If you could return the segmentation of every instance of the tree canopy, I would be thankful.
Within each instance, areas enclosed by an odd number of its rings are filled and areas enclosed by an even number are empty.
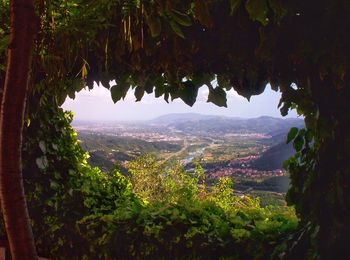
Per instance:
[[[166,100],[180,98],[188,105],[194,105],[198,87],[207,84],[210,90],[208,100],[220,106],[226,106],[224,91],[233,87],[238,93],[248,98],[252,95],[261,93],[269,81],[276,90],[280,88],[285,93],[284,101],[291,102],[294,94],[290,87],[291,83],[297,84],[298,88],[307,89],[309,80],[314,77],[324,81],[331,77],[333,85],[342,93],[348,79],[348,62],[349,51],[346,47],[350,42],[346,29],[348,22],[347,12],[349,7],[347,1],[320,1],[316,6],[313,2],[297,1],[257,0],[203,1],[138,1],[101,1],[94,3],[90,1],[55,1],[37,6],[41,21],[41,29],[36,41],[36,51],[33,61],[33,83],[39,84],[42,79],[46,79],[49,88],[59,97],[58,103],[63,103],[66,93],[74,97],[74,92],[85,86],[78,80],[83,79],[91,89],[95,81],[110,89],[114,102],[123,98],[131,85],[135,90],[136,100],[140,100],[144,93],[155,92],[156,97],[163,96]],[[3,35],[7,35],[9,31],[7,20],[1,23]],[[213,88],[210,84],[216,77],[219,87]],[[116,84],[110,87],[110,80],[115,80]],[[5,6],[7,1],[1,1]],[[4,19],[9,15],[3,15]]]

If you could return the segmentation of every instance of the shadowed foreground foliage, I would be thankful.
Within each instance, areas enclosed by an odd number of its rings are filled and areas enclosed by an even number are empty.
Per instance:
[[[210,189],[204,185],[202,169],[198,166],[193,174],[189,174],[177,165],[161,165],[152,155],[144,156],[132,162],[129,168],[130,176],[125,176],[116,171],[104,173],[97,168],[92,168],[86,163],[87,155],[80,147],[76,138],[76,134],[70,125],[73,115],[48,107],[37,115],[26,130],[26,145],[23,152],[26,163],[24,169],[30,212],[33,222],[33,227],[39,254],[56,259],[80,259],[85,256],[89,259],[104,259],[110,256],[114,259],[155,258],[216,258],[220,256],[236,259],[251,258],[262,259],[285,252],[283,241],[296,229],[297,221],[293,208],[283,207],[261,207],[258,200],[247,197],[240,198],[232,195],[232,182],[228,179],[222,179]],[[31,129],[42,128],[34,137]]]

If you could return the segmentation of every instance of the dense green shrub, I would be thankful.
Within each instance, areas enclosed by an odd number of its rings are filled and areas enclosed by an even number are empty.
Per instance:
[[[31,118],[24,130],[23,155],[23,171],[24,181],[27,197],[29,212],[33,225],[33,230],[36,240],[36,245],[41,256],[60,255],[64,256],[71,254],[78,255],[82,254],[87,244],[76,228],[76,222],[89,212],[83,202],[83,194],[81,190],[84,176],[97,172],[97,169],[92,169],[87,163],[87,154],[80,148],[75,132],[70,125],[73,115],[64,111],[47,105],[39,109],[36,113],[32,113]]]
[[[281,253],[278,245],[297,227],[297,220],[293,209],[286,207],[261,207],[258,199],[254,199],[247,196],[238,197],[232,194],[232,181],[228,178],[222,178],[213,186],[203,188],[203,173],[201,168],[197,167],[194,174],[187,173],[177,165],[165,165],[158,162],[154,156],[146,155],[130,163],[131,171],[129,178],[132,183],[136,197],[120,204],[121,206],[107,214],[103,214],[98,210],[93,214],[82,219],[79,225],[82,231],[90,240],[90,255],[100,258],[151,259],[157,258],[168,259],[206,258],[211,259],[221,257],[235,259],[244,259],[248,258],[265,259],[274,254]]]
[[[39,254],[56,259],[85,259],[178,258],[216,258],[221,257],[237,259],[253,258],[264,259],[277,252],[280,244],[297,227],[297,219],[292,208],[284,207],[259,207],[259,200],[248,197],[240,197],[232,195],[232,182],[228,179],[222,179],[212,186],[206,186],[203,171],[198,165],[193,173],[185,172],[177,163],[165,165],[157,161],[156,157],[149,155],[142,156],[129,164],[129,175],[125,176],[116,170],[109,173],[102,172],[97,168],[90,167],[87,162],[88,154],[81,149],[75,132],[70,125],[72,114],[48,106],[32,116],[30,124],[25,130],[25,139],[23,152],[25,185],[28,196],[28,203]]]
[[[194,197],[198,190],[198,181],[195,175],[188,174],[178,163],[161,163],[155,155],[146,154],[129,163],[128,165],[129,179],[131,181],[134,193],[141,199],[146,202],[150,202],[150,203],[159,201],[168,202],[175,202],[181,199],[190,199]]]
[[[211,201],[184,201],[174,204],[158,203],[134,207],[126,207],[108,215],[99,216],[95,215],[87,217],[81,222],[85,229],[86,234],[90,237],[93,250],[101,258],[111,256],[117,259],[121,257],[126,258],[137,258],[141,259],[148,258],[190,258],[194,257],[211,259],[221,257],[237,259],[268,259],[276,249],[276,245],[282,242],[286,235],[295,229],[297,222],[292,209],[272,208],[261,208],[248,198],[241,201],[240,207],[227,211]]]

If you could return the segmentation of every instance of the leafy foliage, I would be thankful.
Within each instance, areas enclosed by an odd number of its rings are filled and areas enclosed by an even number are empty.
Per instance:
[[[142,203],[130,203],[121,207],[107,215],[95,214],[86,217],[80,222],[80,226],[91,240],[91,251],[101,258],[109,257],[140,258],[152,259],[161,257],[180,258],[207,258],[228,257],[234,259],[250,258],[264,259],[273,253],[277,254],[283,251],[282,247],[277,247],[286,236],[295,230],[297,222],[292,208],[280,207],[260,207],[258,199],[247,197],[240,198],[232,194],[232,182],[228,178],[224,178],[211,188],[203,186],[203,170],[198,165],[194,174],[187,173],[177,166],[162,165],[156,161],[154,156],[144,156],[131,163],[129,167],[131,174],[130,179],[136,194]]]
[[[290,257],[306,257],[310,258],[329,257],[342,257],[346,252],[346,241],[349,233],[349,227],[342,221],[350,215],[347,208],[349,191],[346,187],[347,177],[343,174],[349,170],[348,162],[344,160],[344,147],[348,147],[349,138],[345,132],[348,131],[347,116],[337,115],[337,108],[331,107],[326,110],[311,100],[300,100],[295,97],[301,94],[308,95],[309,87],[304,90],[293,90],[295,94],[293,101],[295,107],[305,115],[306,129],[291,129],[288,136],[288,141],[292,142],[296,152],[294,156],[285,162],[285,167],[290,173],[291,187],[287,195],[288,202],[294,204],[298,213],[303,217],[302,222],[303,226],[300,231],[294,238],[296,246],[292,246],[290,241]],[[338,125],[334,128],[329,126]],[[328,113],[332,113],[331,117]]]
[[[302,218],[300,237],[306,237],[307,243],[295,239],[301,257],[340,258],[348,249],[345,241],[349,241],[350,196],[349,161],[350,154],[349,123],[350,46],[348,30],[350,6],[347,0],[323,0],[318,2],[298,0],[294,1],[267,0],[187,1],[106,1],[73,0],[67,1],[56,0],[37,5],[41,26],[33,56],[31,88],[37,99],[32,104],[45,104],[49,100],[54,107],[63,103],[67,95],[72,96],[87,84],[91,89],[95,81],[110,89],[109,82],[114,79],[117,83],[111,89],[112,98],[115,102],[123,98],[130,87],[134,89],[138,101],[144,93],[155,93],[156,98],[162,96],[167,101],[180,98],[190,106],[195,102],[199,87],[205,84],[210,88],[210,84],[216,77],[220,88],[210,92],[210,102],[225,106],[225,96],[222,90],[228,90],[232,87],[240,94],[247,98],[263,92],[268,81],[273,89],[282,91],[280,106],[282,115],[286,115],[289,109],[294,108],[305,116],[306,130],[299,132],[292,140],[298,154],[285,165],[291,173],[293,186],[288,196]],[[8,1],[4,0],[0,2],[0,34],[1,38],[0,57],[0,89],[4,84],[5,43],[9,33],[8,8]],[[34,158],[41,170],[51,169],[50,157],[43,154],[51,151],[50,141],[41,144],[40,155]],[[72,156],[72,163],[78,161]],[[48,181],[44,187],[51,186]],[[59,130],[49,129],[54,133]]]
[[[80,249],[74,246],[78,243],[84,245],[84,241],[75,228],[75,224],[83,215],[89,213],[83,203],[83,194],[81,188],[84,176],[97,171],[92,169],[86,163],[87,155],[79,146],[76,138],[76,134],[69,125],[72,119],[72,113],[63,113],[62,109],[56,109],[47,105],[45,109],[41,108],[37,113],[33,114],[28,127],[24,129],[25,142],[23,148],[23,172],[29,210],[32,220],[37,247],[41,255],[64,255],[68,252],[75,254],[79,254]]]
[[[198,189],[197,186],[197,179],[183,170],[181,166],[173,163],[168,165],[160,163],[154,155],[144,155],[133,161],[128,164],[128,170],[130,173],[130,180],[132,184],[134,192],[137,196],[146,202],[151,202],[160,201],[174,203],[180,200],[189,200],[194,197]]]
[[[264,258],[274,251],[279,252],[278,244],[296,228],[297,221],[292,208],[280,207],[260,207],[258,200],[247,197],[241,198],[232,195],[232,184],[229,179],[223,179],[211,188],[206,186],[202,168],[198,164],[193,174],[187,173],[177,164],[161,165],[154,156],[144,155],[129,164],[130,176],[123,176],[117,170],[106,174],[96,168],[92,168],[86,163],[87,155],[79,146],[76,134],[69,125],[73,115],[48,106],[33,114],[29,126],[25,130],[26,141],[23,153],[24,161],[25,184],[28,194],[28,199],[38,250],[41,255],[57,258],[80,259],[84,257],[91,259],[111,257],[116,258],[150,258],[161,255],[165,257],[191,257],[224,256],[234,258],[249,257]],[[42,158],[37,161],[29,158]],[[42,131],[37,133],[38,126]]]
[[[293,218],[293,212],[281,211],[274,209],[263,209],[248,200],[235,212],[226,212],[216,205],[207,201],[191,201],[191,203],[183,201],[174,205],[152,204],[136,210],[129,207],[125,209],[130,213],[126,218],[122,211],[111,215],[99,217],[93,216],[85,218],[81,224],[87,226],[88,235],[92,235],[91,239],[100,257],[112,256],[117,258],[122,256],[126,258],[143,258],[166,257],[179,258],[228,257],[232,259],[252,258],[259,259],[267,259],[284,236],[294,229],[297,223]],[[99,231],[98,239],[93,239]]]

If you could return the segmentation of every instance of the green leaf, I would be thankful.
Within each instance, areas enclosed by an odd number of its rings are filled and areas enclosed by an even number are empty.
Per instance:
[[[110,89],[110,83],[109,85],[110,79],[110,75],[109,77],[108,73],[103,73],[105,74],[102,74],[100,79],[102,86],[108,89]]]
[[[168,104],[169,102],[169,93],[167,92],[165,93],[164,94],[164,99]]]
[[[289,165],[290,165],[292,159],[290,158],[284,161],[283,162],[283,167],[282,165],[283,169],[288,170],[289,169]]]
[[[67,95],[63,90],[62,92],[57,95],[56,97],[58,105],[60,106],[65,102]]]
[[[192,106],[196,101],[196,100],[198,93],[198,88],[194,86],[192,82],[191,81],[187,81],[181,84],[183,85],[181,88],[178,93],[179,96],[187,105]]]
[[[48,167],[48,162],[46,156],[41,156],[43,157],[40,157],[36,159],[36,163],[39,169],[44,170]]]
[[[227,107],[227,105],[226,92],[220,87],[216,87],[215,89],[211,88],[210,89],[207,102],[211,102],[220,107]]]
[[[56,151],[58,151],[58,147],[57,144],[51,143],[53,144],[51,144],[53,149]]]
[[[153,81],[147,80],[144,86],[144,89],[147,94],[149,94],[153,93],[154,86],[152,82]]]
[[[41,150],[45,155],[47,151],[45,142],[41,140],[40,142],[39,140],[39,146]]]
[[[157,16],[148,16],[146,20],[146,22],[150,29],[152,37],[156,37],[160,35],[161,31],[161,22],[159,17]]]
[[[269,84],[270,82],[271,89],[277,92],[279,88],[278,82],[270,79]]]
[[[290,107],[290,103],[286,102],[282,103],[280,101],[280,104],[283,104],[281,108],[280,107],[280,112],[282,116],[284,116],[288,115],[289,107]]]
[[[164,85],[158,85],[160,86],[156,86],[155,89],[155,97],[157,98],[161,96],[165,93],[165,89]]]
[[[135,97],[136,97],[136,101],[140,101],[144,95],[144,88],[140,86],[137,86],[134,93]]]
[[[157,78],[153,81],[155,96],[157,98],[161,96],[168,91],[167,90],[167,89],[165,85],[165,80],[163,79],[165,78],[159,77]]]
[[[200,87],[206,84],[209,85],[215,79],[215,75],[213,74],[205,73],[202,73],[198,74],[192,75],[191,80],[192,82],[195,86]]]
[[[56,190],[60,188],[60,186],[58,182],[51,180],[50,181],[50,187],[55,190],[56,188]]]
[[[78,78],[77,78],[73,80],[72,79],[72,83],[71,88],[75,90],[75,92],[79,92],[81,90],[85,87],[84,81],[82,79]]]
[[[179,24],[185,26],[191,26],[192,24],[192,22],[189,16],[180,12],[176,10],[173,10],[169,12],[170,16]]]
[[[249,221],[250,220],[248,215],[242,211],[239,211],[235,214],[238,216],[243,220]]]
[[[267,0],[248,0],[245,6],[248,13],[249,13],[250,19],[254,20],[252,21],[257,21],[264,25],[264,26],[268,24],[268,16],[267,18],[268,9]]]
[[[218,75],[217,78],[218,86],[222,88],[225,88],[228,92],[232,87],[231,83],[230,85],[230,80],[226,77],[222,75]]]
[[[72,88],[68,88],[67,91],[69,98],[74,99],[75,99],[75,90]]]
[[[292,127],[288,133],[287,140],[287,144],[291,142],[295,138],[299,131],[299,129],[295,127]]]
[[[300,135],[298,135],[294,140],[293,145],[296,151],[298,152],[302,150],[304,143],[304,138]]]
[[[305,135],[306,140],[309,142],[311,142],[313,140],[314,136],[314,135],[313,131],[309,130],[308,129]]]
[[[118,102],[122,97],[124,99],[130,86],[126,83],[120,83],[117,85],[112,86],[110,90],[112,99],[114,103]]]
[[[172,29],[175,33],[175,34],[184,39],[185,37],[180,27],[175,21],[171,20],[170,19],[169,23]]]

